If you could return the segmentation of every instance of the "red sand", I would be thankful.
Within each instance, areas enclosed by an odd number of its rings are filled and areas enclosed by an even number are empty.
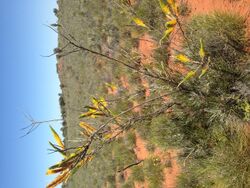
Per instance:
[[[171,165],[170,166],[164,168],[164,176],[165,182],[164,180],[163,187],[166,188],[172,188],[176,187],[177,178],[181,171],[180,168],[179,164],[177,163],[178,153],[179,151],[175,149],[171,149],[164,151],[158,148],[157,147],[153,153],[151,153],[146,149],[146,145],[147,145],[146,141],[141,138],[137,132],[136,135],[136,146],[134,150],[138,160],[144,160],[150,157],[159,157],[163,166],[167,163]],[[135,182],[135,188],[148,188],[148,183],[147,181],[143,183],[141,183]]]

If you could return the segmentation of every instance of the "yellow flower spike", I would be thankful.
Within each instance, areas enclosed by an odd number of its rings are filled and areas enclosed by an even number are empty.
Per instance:
[[[97,112],[97,110],[93,109],[89,109],[89,111],[85,113],[82,113],[79,117],[79,118],[83,118],[88,117],[95,118],[96,116],[95,115]]]
[[[201,69],[201,73],[199,77],[199,79],[206,74],[207,70],[209,69],[209,65],[211,61],[210,58],[211,57],[208,57],[208,61],[202,65]]]
[[[188,80],[196,75],[196,71],[191,71],[189,72],[188,72],[184,79],[178,84],[177,88],[182,84]]]
[[[96,130],[97,129],[84,122],[80,122],[79,125],[79,126],[85,130],[87,134],[92,135],[90,134],[94,133]]]
[[[92,103],[95,108],[98,108],[99,104],[98,105],[98,100],[94,98],[92,98]]]
[[[175,59],[183,63],[187,63],[192,61],[186,56],[182,54],[179,54],[175,56]]]
[[[57,141],[58,146],[60,146],[62,150],[63,149],[65,148],[65,147],[61,139],[55,130],[50,126],[50,128],[54,138],[55,138],[56,143]]]
[[[64,170],[62,167],[58,167],[60,168],[50,169],[48,169],[46,173],[46,175],[50,175],[58,173]]]
[[[166,15],[170,15],[171,13],[171,12],[168,6],[164,4],[165,3],[161,0],[159,0],[159,2],[162,12]]]
[[[148,28],[148,26],[146,26],[142,20],[138,18],[133,18],[133,22],[134,21],[136,25],[143,27]]]
[[[105,107],[109,106],[108,105],[108,104],[104,98],[102,96],[99,100],[99,104],[100,103]]]
[[[92,118],[96,118],[96,116],[97,110],[91,109],[89,111],[90,115],[91,113],[90,117]]]
[[[164,33],[164,36],[162,37],[160,41],[160,45],[161,45],[163,40],[169,36],[173,31],[174,29],[174,27],[172,27],[168,28]]]
[[[205,53],[203,41],[204,40],[200,39],[200,47],[199,54],[203,62],[205,55]]]
[[[167,22],[166,21],[165,27],[170,27],[171,26],[172,27],[176,25],[177,24],[177,20],[175,19],[173,19],[171,20]]]
[[[62,183],[68,179],[70,175],[70,171],[68,170],[67,170],[63,172],[58,176],[53,180],[55,181],[52,181],[48,186],[47,184],[46,188],[54,188],[58,185]]]
[[[176,0],[167,0],[167,1],[171,7],[171,9],[175,12],[173,13],[178,14],[178,7],[175,1]]]
[[[93,97],[92,100],[92,105],[94,106],[87,106],[86,108],[90,109],[87,112],[83,113],[79,116],[79,118],[83,118],[87,117],[96,118],[98,116],[103,116],[106,114],[102,111],[108,106],[108,104],[104,98],[102,97],[99,99],[97,99]]]
[[[108,133],[109,134],[106,134],[102,137],[106,140],[108,140],[112,138],[112,134]]]
[[[104,98],[102,97],[98,99],[94,98],[92,98],[92,103],[95,108],[98,109],[104,110],[104,108],[108,106],[108,104]],[[93,111],[95,110],[91,109],[90,108],[90,112],[92,110]]]
[[[204,76],[207,71],[209,67],[207,66],[204,68],[203,68],[201,73],[199,77],[199,79],[203,76]]]

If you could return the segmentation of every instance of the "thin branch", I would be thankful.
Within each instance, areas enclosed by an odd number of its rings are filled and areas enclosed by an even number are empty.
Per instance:
[[[122,112],[115,116],[114,116],[107,121],[106,122],[106,123],[101,126],[92,134],[90,138],[95,137],[96,133],[97,134],[105,127],[111,122],[121,116],[128,113],[129,112],[133,111],[132,110],[145,105],[156,100],[161,98],[165,96],[168,96],[176,92],[169,92],[167,93],[166,93],[162,95],[156,97],[143,102],[144,103],[141,103],[130,108],[129,108],[126,110]]]
[[[191,47],[189,40],[186,36],[186,35],[183,29],[178,16],[176,16],[176,20],[182,34],[187,43],[189,49],[192,54],[195,55],[195,54],[192,48]]]
[[[97,55],[103,57],[107,59],[118,63],[123,65],[128,68],[133,70],[139,73],[141,73],[147,76],[151,77],[155,79],[166,81],[168,81],[167,79],[163,77],[159,77],[158,75],[155,75],[146,71],[141,70],[136,68],[136,67],[130,65],[125,62],[109,56],[99,52],[93,50],[86,47],[81,46],[81,45],[76,43],[71,40],[65,35],[62,33],[60,33],[52,27],[48,25],[47,26],[59,35],[60,35],[65,39],[72,45],[77,48],[81,49],[82,51],[86,51],[95,55]]]
[[[39,126],[43,124],[52,123],[62,121],[64,120],[60,118],[61,119],[53,119],[49,120],[39,121],[34,120],[34,118],[29,114],[24,113],[25,118],[29,121],[30,121],[30,124],[27,126],[22,128],[21,131],[26,131],[27,129],[27,132],[19,138],[22,138],[28,135],[36,130]]]
[[[136,166],[142,163],[144,160],[140,160],[140,161],[133,163],[120,170],[116,171],[118,172],[119,172],[119,173],[124,171],[134,166]]]
[[[184,168],[186,166],[186,162],[187,160],[192,154],[196,149],[197,148],[193,148],[191,151],[184,160],[183,163]]]

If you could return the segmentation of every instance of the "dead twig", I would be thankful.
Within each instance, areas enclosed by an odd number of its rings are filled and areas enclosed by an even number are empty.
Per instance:
[[[116,171],[118,172],[119,172],[119,173],[124,171],[134,166],[136,166],[142,163],[144,160],[140,160],[140,161],[133,163],[120,170]]]

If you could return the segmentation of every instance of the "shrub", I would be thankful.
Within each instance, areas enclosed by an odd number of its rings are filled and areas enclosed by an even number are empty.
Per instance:
[[[149,183],[149,188],[157,188],[161,187],[164,180],[163,172],[163,168],[160,162],[160,159],[155,157],[156,158],[150,158],[144,161],[143,168],[143,169],[145,176],[146,179]]]
[[[145,180],[145,176],[143,170],[143,166],[136,166],[132,168],[132,176],[134,181],[139,182],[144,182]]]
[[[244,87],[248,87],[249,77],[247,76],[247,53],[245,50],[247,43],[244,20],[241,16],[225,13],[215,13],[211,15],[202,15],[193,17],[186,29],[186,37],[190,40],[185,45],[186,52],[194,59],[198,59],[194,52],[199,50],[199,42],[201,38],[204,42],[205,50],[211,60],[207,74],[201,79],[192,81],[185,85],[197,92],[193,93],[176,95],[175,99],[181,101],[183,109],[179,109],[180,113],[176,115],[175,123],[182,126],[182,131],[185,141],[184,147],[194,147],[192,153],[188,152],[185,156],[191,158],[188,164],[184,169],[180,181],[180,187],[249,187],[249,155],[249,137],[246,136],[245,126],[246,110],[241,108],[243,102],[249,100],[247,95],[240,92]]]

